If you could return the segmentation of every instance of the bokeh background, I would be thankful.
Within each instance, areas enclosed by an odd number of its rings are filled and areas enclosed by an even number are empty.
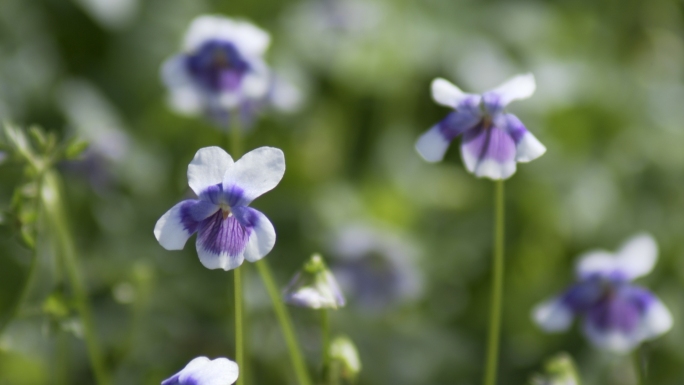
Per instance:
[[[249,19],[272,34],[268,63],[302,91],[299,109],[289,114],[266,111],[246,135],[244,147],[277,146],[286,152],[287,172],[280,185],[253,204],[273,221],[279,238],[268,258],[282,287],[313,252],[321,252],[345,286],[349,305],[333,314],[333,329],[355,340],[364,366],[358,384],[475,384],[481,382],[488,310],[492,222],[492,183],[466,174],[455,146],[442,164],[425,164],[412,148],[417,136],[448,113],[430,99],[429,82],[436,76],[448,78],[468,92],[481,92],[518,73],[533,71],[539,84],[535,96],[509,107],[549,149],[541,159],[521,165],[506,185],[507,262],[500,384],[524,384],[548,356],[565,350],[575,358],[586,385],[633,384],[632,359],[594,350],[575,328],[567,334],[545,335],[530,322],[530,308],[572,282],[574,257],[590,248],[614,249],[634,232],[647,231],[656,237],[661,251],[654,272],[639,281],[659,295],[675,315],[674,329],[645,347],[652,384],[684,384],[684,307],[684,5],[676,0],[589,1],[315,0],[290,1],[128,0],[1,0],[0,5],[0,119],[23,125],[36,123],[63,136],[79,135],[92,143],[83,161],[63,163],[69,213],[107,361],[117,384],[157,384],[198,355],[233,357],[232,274],[203,268],[190,241],[182,252],[161,249],[151,232],[157,219],[176,202],[189,196],[185,171],[196,150],[207,145],[228,145],[227,135],[201,118],[182,117],[169,110],[158,72],[162,61],[178,51],[185,28],[196,15],[214,13]],[[43,301],[65,285],[49,253],[40,256],[40,275],[17,319],[0,335],[0,384],[93,384],[75,311],[56,316]],[[243,369],[249,384],[295,384],[282,336],[254,266],[245,265],[249,367]],[[0,239],[0,313],[11,307],[25,277],[31,253],[20,245],[10,226],[3,226]],[[320,340],[317,314],[303,309],[291,309],[312,373],[318,369]],[[6,209],[21,170],[9,163],[0,167],[0,204]]]

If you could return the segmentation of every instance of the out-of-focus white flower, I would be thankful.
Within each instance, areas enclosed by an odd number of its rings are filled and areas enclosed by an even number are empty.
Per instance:
[[[415,264],[416,250],[412,244],[398,235],[375,227],[364,225],[352,225],[339,232],[334,241],[332,247],[335,258],[332,269],[343,289],[355,302],[367,309],[374,311],[419,297],[422,291],[422,275]]]
[[[583,331],[592,343],[598,347],[620,353],[625,353],[633,349],[643,341],[655,338],[666,332],[672,327],[673,321],[671,313],[659,299],[647,289],[634,285],[631,281],[650,272],[655,264],[657,256],[657,246],[654,239],[648,234],[640,234],[628,240],[616,254],[601,250],[591,251],[580,257],[576,270],[578,281],[562,294],[535,307],[532,313],[533,320],[544,330],[550,332],[564,331],[569,328],[575,316],[584,316]]]

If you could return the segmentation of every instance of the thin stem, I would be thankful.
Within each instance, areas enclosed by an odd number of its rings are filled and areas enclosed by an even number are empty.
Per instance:
[[[77,264],[77,255],[61,198],[61,187],[58,176],[53,172],[46,172],[44,179],[44,185],[41,191],[41,197],[45,210],[46,218],[50,226],[50,230],[54,232],[63,262],[69,279],[71,283],[78,311],[82,322],[85,341],[92,369],[97,383],[101,385],[106,385],[110,383],[96,334],[91,310],[84,282]]]
[[[28,271],[20,291],[19,297],[15,303],[9,311],[9,313],[6,318],[0,320],[0,334],[1,336],[4,330],[15,317],[17,317],[22,305],[26,300],[30,289],[33,283],[35,273],[37,269],[39,254],[39,249],[38,245],[34,245],[34,246]],[[44,211],[41,199],[38,199],[36,203],[36,208],[39,220],[39,226],[42,219],[44,219]],[[39,176],[37,184],[37,191],[42,191],[42,176]]]
[[[281,326],[286,343],[288,347],[292,363],[299,385],[312,385],[304,360],[297,341],[291,319],[286,307],[282,301],[281,296],[274,279],[269,265],[265,259],[261,259],[255,263],[269,295],[271,299],[275,313]]]
[[[494,199],[495,213],[494,240],[493,270],[491,292],[490,324],[488,338],[486,365],[484,381],[484,385],[495,385],[496,383],[499,348],[501,321],[501,314],[503,291],[504,267],[504,182],[501,180],[495,182],[495,195]]]
[[[244,385],[246,378],[246,362],[244,353],[243,306],[242,281],[242,275],[240,266],[234,270],[234,295],[235,317],[235,339],[236,361],[242,373],[238,378],[237,385]],[[238,118],[234,118],[230,128],[229,145],[232,157],[236,160],[241,156],[242,148],[242,137],[241,126]]]
[[[4,319],[0,320],[0,334],[1,336],[4,330],[18,314],[20,310],[22,305],[25,301],[28,295],[29,289],[33,281],[34,272],[36,271],[36,268],[38,256],[38,247],[35,247],[32,253],[31,261],[29,267],[27,274],[23,283],[19,297],[15,303],[9,311],[8,314]]]
[[[320,310],[321,318],[322,349],[322,384],[329,384],[330,364],[330,320],[329,313],[328,309],[324,308]]]
[[[637,385],[643,385],[647,384],[646,377],[647,379],[646,364],[642,351],[640,346],[635,349],[633,353],[633,359],[635,374],[636,372]]]
[[[243,328],[243,303],[241,270],[239,267],[234,270],[234,283],[235,305],[235,334],[236,361],[240,369],[245,367]],[[238,376],[237,385],[244,385],[245,381],[245,375]]]

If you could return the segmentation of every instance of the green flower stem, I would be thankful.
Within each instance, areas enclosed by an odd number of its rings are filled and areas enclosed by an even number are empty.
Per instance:
[[[255,263],[270,297],[272,301],[273,307],[282,329],[285,340],[288,347],[292,363],[299,385],[312,385],[312,382],[307,371],[306,365],[298,344],[290,316],[281,298],[280,292],[273,277],[270,267],[265,259],[261,259]]]
[[[504,182],[500,180],[495,182],[495,192],[494,202],[495,210],[494,243],[493,268],[491,292],[490,324],[488,336],[486,363],[484,382],[485,385],[496,385],[501,323],[501,315],[503,291],[504,267]]]
[[[41,198],[50,231],[54,233],[58,248],[74,293],[77,307],[83,326],[84,337],[90,362],[97,384],[102,385],[110,385],[110,380],[105,366],[95,330],[93,318],[83,278],[77,264],[77,255],[68,223],[66,213],[63,208],[63,203],[61,197],[61,186],[58,175],[51,171],[47,171],[44,176],[41,192]]]
[[[27,274],[23,283],[19,297],[8,313],[6,317],[0,320],[0,336],[5,329],[11,322],[18,315],[22,305],[25,301],[28,295],[29,289],[32,285],[34,274],[37,269],[36,268],[38,257],[38,247],[35,247],[32,252],[31,260]]]
[[[241,371],[241,375],[238,378],[237,385],[244,385],[246,378],[246,364],[244,350],[243,308],[242,277],[241,267],[234,269],[234,295],[235,317],[235,347],[236,351],[235,355],[237,364]],[[241,155],[242,151],[242,135],[239,119],[235,118],[230,128],[229,137],[229,148],[233,159],[237,161]]]
[[[646,363],[643,356],[641,346],[637,347],[633,353],[633,363],[637,381],[637,385],[646,385],[647,383]]]
[[[328,309],[324,308],[320,310],[321,318],[322,347],[322,384],[329,384],[330,364],[330,318]]]
[[[245,368],[243,324],[243,303],[241,270],[239,267],[234,270],[234,283],[235,305],[235,338],[236,360],[239,368],[241,369]],[[238,385],[244,385],[245,381],[245,375],[239,375],[237,382]]]

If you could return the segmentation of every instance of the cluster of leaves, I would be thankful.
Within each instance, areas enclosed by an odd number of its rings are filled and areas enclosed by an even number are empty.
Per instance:
[[[55,132],[47,132],[40,127],[34,126],[24,130],[10,124],[5,124],[0,141],[0,148],[5,162],[16,162],[23,166],[23,180],[15,189],[8,209],[2,215],[2,222],[12,226],[22,243],[30,249],[34,249],[36,245],[37,226],[40,210],[40,195],[42,178],[46,171],[61,161],[78,159],[87,147],[87,142],[74,138],[60,142]]]

